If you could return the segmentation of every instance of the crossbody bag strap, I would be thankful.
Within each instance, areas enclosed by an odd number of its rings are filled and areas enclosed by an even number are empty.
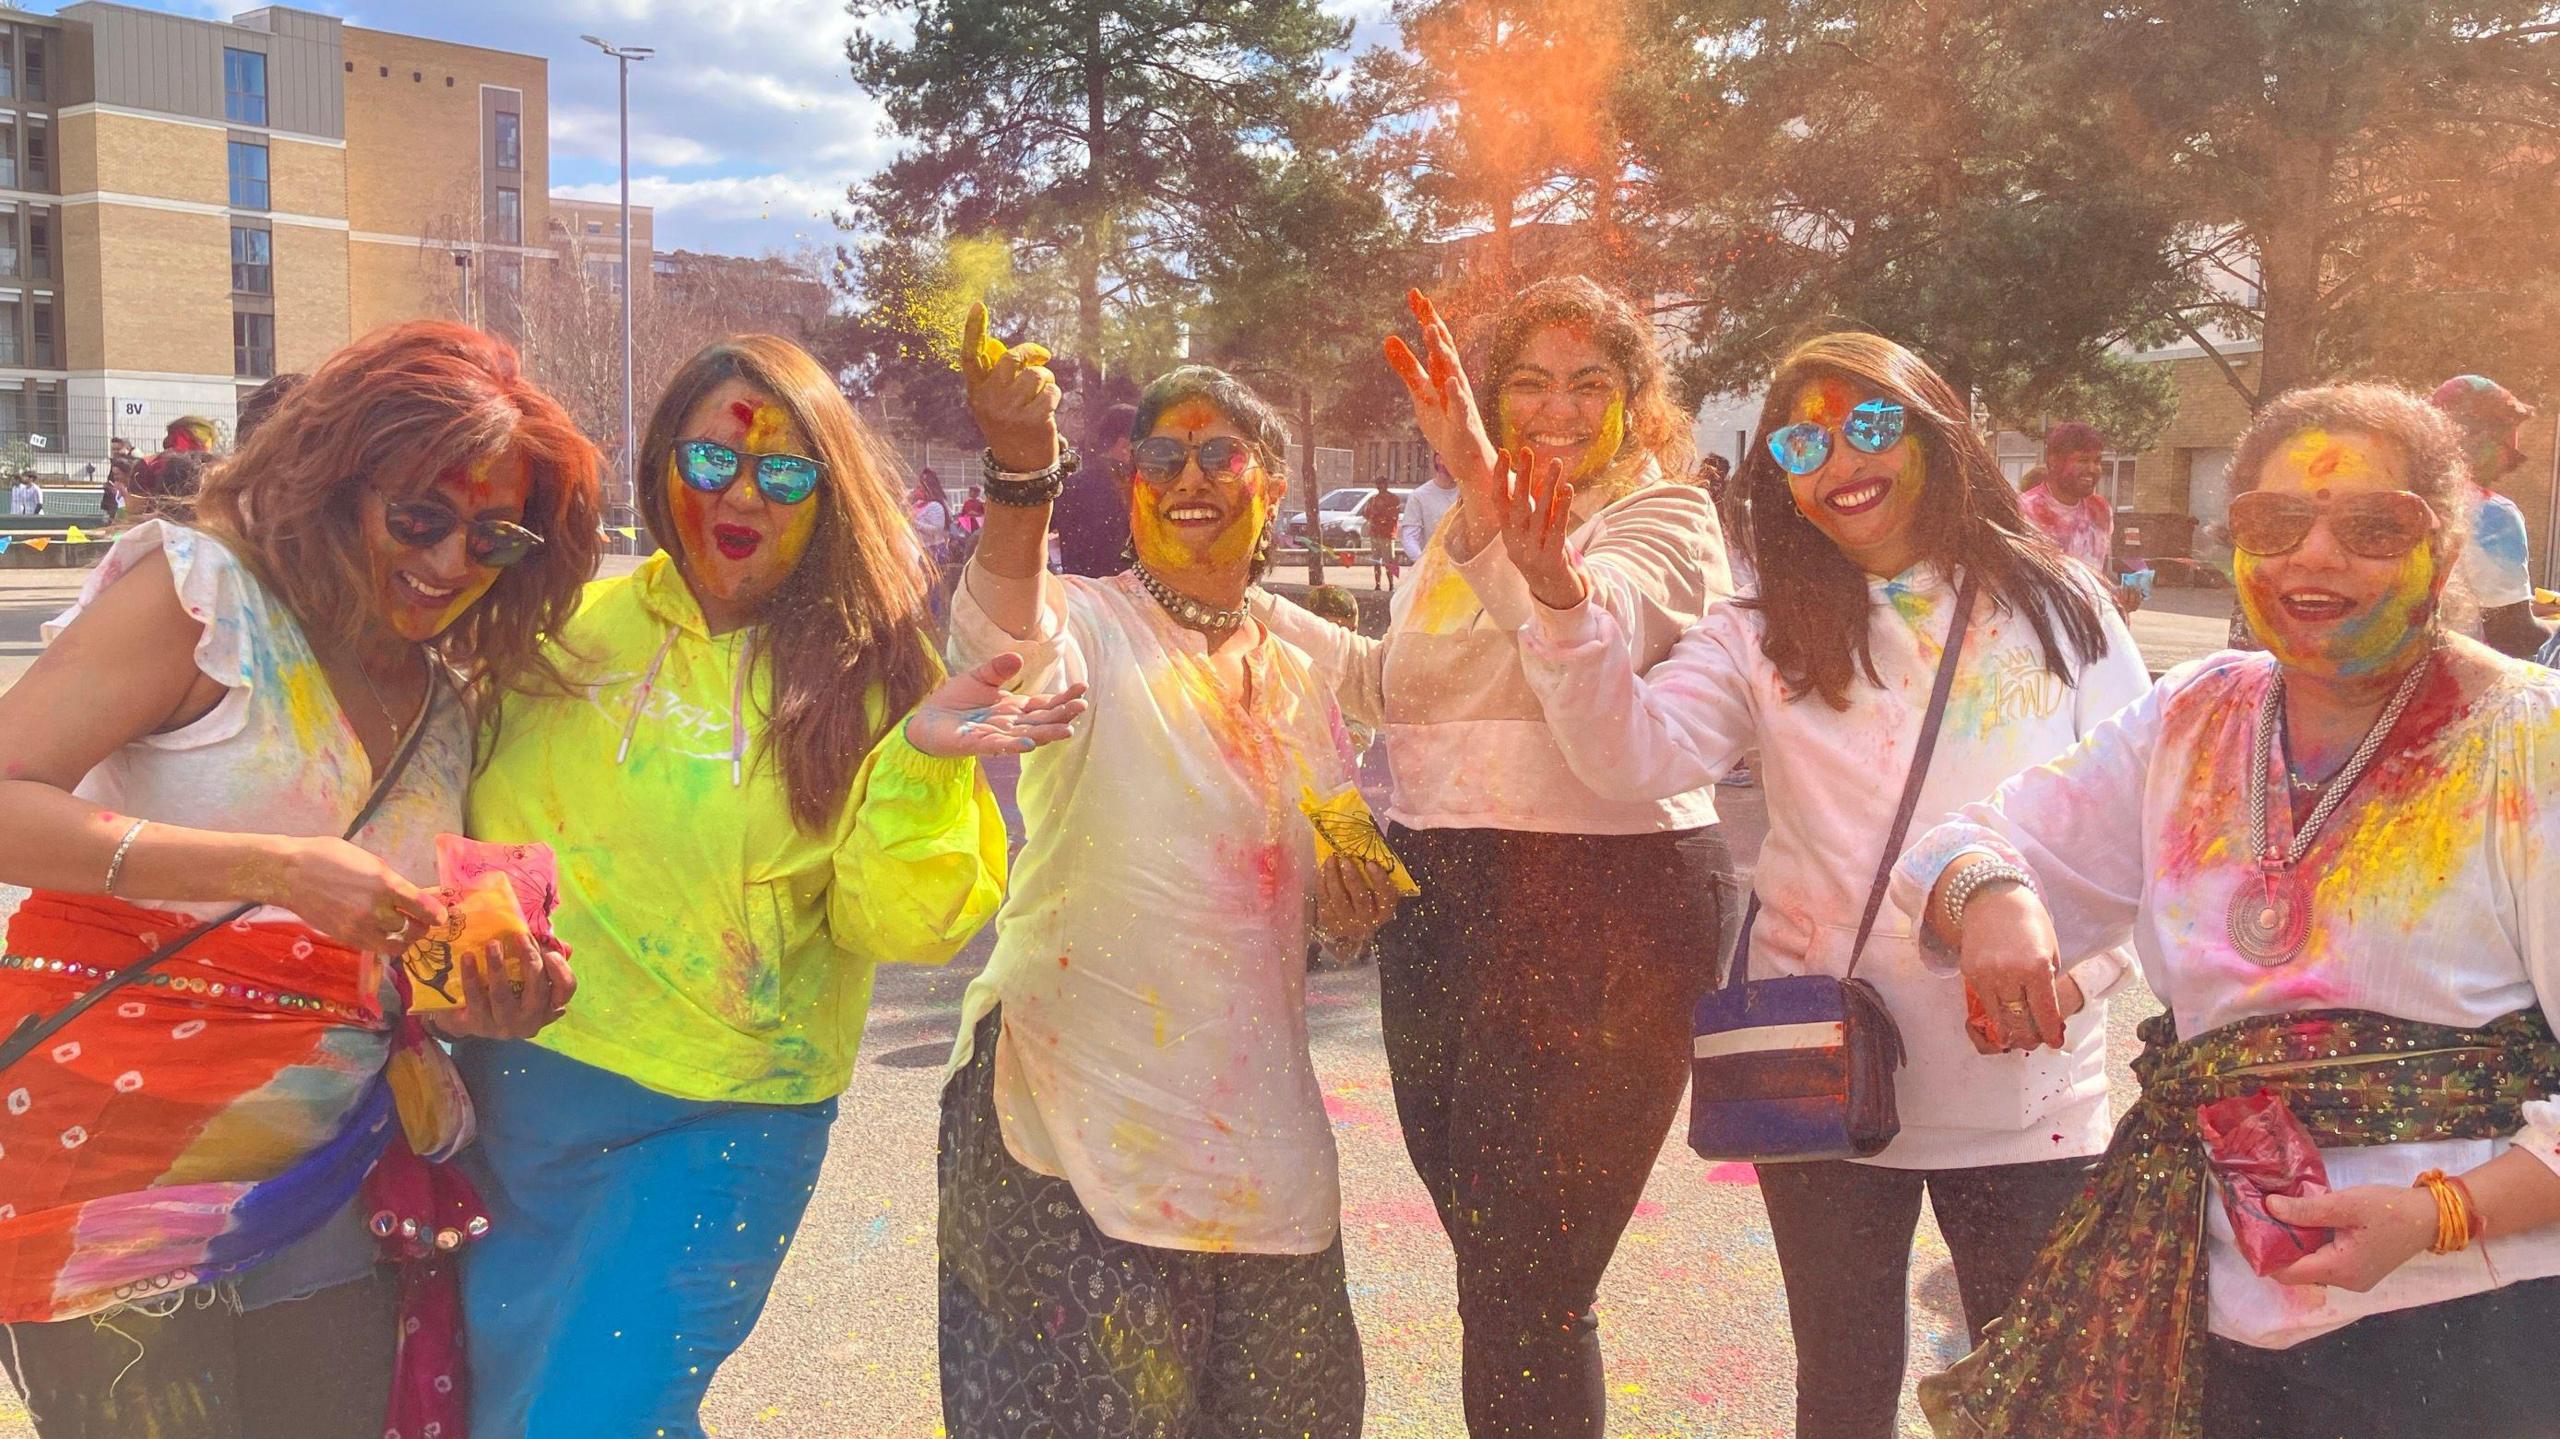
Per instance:
[[[0,1041],[0,1072],[6,1071],[71,1022],[116,991],[136,981],[210,933],[243,918],[259,906],[253,903],[239,905],[194,927],[175,940],[131,962],[106,977],[85,994],[46,1016],[25,1015],[6,1041]],[[350,841],[374,818],[404,774],[435,717],[444,688],[441,672],[430,668],[430,697],[413,730],[409,733],[375,783],[370,794],[340,838]]]
[[[1924,785],[1966,639],[1977,587],[1974,575],[1969,569],[1960,585],[1927,710],[1898,807],[1865,904],[1845,978],[1853,976],[1884,903],[1894,865],[1899,858]]]

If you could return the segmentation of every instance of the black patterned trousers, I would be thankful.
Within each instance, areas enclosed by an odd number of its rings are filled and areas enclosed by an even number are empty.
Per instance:
[[[1347,1290],[1341,1242],[1312,1255],[1187,1252],[1117,1241],[1096,1228],[1067,1181],[1031,1172],[1007,1153],[992,1100],[998,1014],[980,1024],[971,1061],[942,1093],[939,1143],[939,1350],[945,1428],[954,1439],[1352,1439],[1362,1427],[1366,1372]]]

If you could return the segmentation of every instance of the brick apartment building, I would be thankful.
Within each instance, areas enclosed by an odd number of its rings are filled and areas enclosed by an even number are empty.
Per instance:
[[[112,435],[150,448],[171,417],[198,413],[228,426],[239,396],[278,371],[306,369],[354,336],[399,318],[441,313],[502,329],[525,264],[553,260],[545,59],[350,26],[332,16],[275,6],[216,23],[86,0],[49,17],[0,12],[0,448],[31,447],[43,468],[69,471],[105,455]]]

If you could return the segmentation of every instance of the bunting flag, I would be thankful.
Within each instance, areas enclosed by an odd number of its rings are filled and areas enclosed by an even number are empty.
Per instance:
[[[0,535],[0,553],[5,553],[14,540],[15,536],[5,535]]]
[[[42,552],[48,548],[53,542],[50,537],[39,536],[29,538],[24,541],[29,548]]]
[[[615,527],[612,532],[626,539],[636,539],[638,535],[637,527]]]
[[[85,543],[89,537],[78,527],[74,525],[67,527],[64,538],[67,543]]]

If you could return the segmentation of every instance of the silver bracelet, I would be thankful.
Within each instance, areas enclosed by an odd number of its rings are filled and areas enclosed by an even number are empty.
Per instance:
[[[124,834],[114,851],[106,871],[103,894],[113,897],[122,866],[133,843],[148,821],[137,819]]]
[[[1971,866],[1950,885],[1943,901],[1943,913],[1950,929],[1960,933],[1965,909],[1980,890],[1994,883],[2013,883],[2035,893],[2036,887],[2032,874],[2019,866],[2002,861],[1994,860]]]

